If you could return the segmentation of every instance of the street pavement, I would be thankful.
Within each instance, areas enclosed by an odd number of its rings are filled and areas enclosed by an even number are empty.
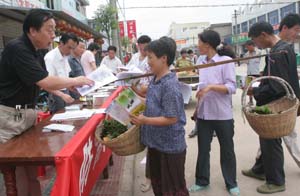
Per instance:
[[[235,134],[234,138],[237,163],[237,177],[239,186],[241,190],[241,196],[258,196],[263,195],[256,192],[256,188],[265,182],[246,177],[241,174],[241,170],[250,168],[254,163],[259,143],[257,135],[243,119],[241,113],[241,96],[242,90],[238,90],[237,93],[233,97],[233,106],[235,125]],[[153,194],[152,190],[146,193],[142,193],[140,190],[140,184],[144,181],[145,169],[145,165],[141,163],[145,156],[145,151],[135,156],[131,156],[126,158],[123,175],[121,181],[119,196],[152,196]],[[220,167],[220,150],[217,138],[214,138],[212,143],[211,156],[211,181],[210,188],[201,192],[191,194],[191,196],[225,196],[229,195],[226,190]],[[186,108],[187,121],[186,130],[187,154],[185,168],[186,166],[185,174],[188,187],[195,183],[195,169],[198,150],[197,149],[197,138],[188,138],[188,134],[192,129],[195,123],[190,118],[195,108],[196,104],[195,96]],[[286,191],[281,193],[273,194],[275,196],[298,196],[300,193],[300,170],[288,152],[284,144],[285,160],[286,184]],[[236,67],[237,74],[245,74],[246,70],[245,66]],[[299,117],[297,126],[300,135],[300,119]]]

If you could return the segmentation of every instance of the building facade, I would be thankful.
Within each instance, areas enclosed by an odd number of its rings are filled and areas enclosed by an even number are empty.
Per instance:
[[[231,44],[232,32],[232,23],[218,23],[216,24],[212,24],[206,29],[211,30],[213,30],[219,33],[221,38],[221,41],[227,43],[227,44]]]
[[[177,49],[180,50],[184,48],[195,48],[196,45],[197,47],[198,39],[198,34],[202,32],[210,26],[209,22],[201,22],[197,23],[172,23],[169,28],[168,36],[172,38],[176,41],[177,45]]]
[[[88,20],[86,16],[86,6],[90,4],[88,0],[0,0],[0,56],[3,49],[8,42],[12,39],[16,38],[22,34],[22,23],[26,14],[30,8],[37,8],[48,9],[54,12],[55,18],[58,21],[63,21],[65,26],[61,27],[66,29],[64,30],[68,32],[74,32],[81,37],[92,36],[86,32],[91,32],[91,29],[88,29]],[[57,25],[57,30],[61,29],[58,23]],[[82,36],[80,36],[83,32],[86,33]]]
[[[285,17],[288,13],[300,13],[300,1],[298,0],[256,0],[254,5],[249,4],[242,9],[238,10],[232,19],[232,25],[233,23],[232,30],[233,34],[232,39],[232,44],[236,46],[239,54],[244,52],[243,44],[248,40],[248,32],[250,28],[253,24],[257,22],[264,21],[269,22],[273,26],[275,33],[279,33],[279,27],[281,19]],[[300,51],[299,43],[295,43],[295,50],[298,54]],[[270,3],[268,4],[259,4],[261,3]],[[281,2],[277,4],[276,2]]]

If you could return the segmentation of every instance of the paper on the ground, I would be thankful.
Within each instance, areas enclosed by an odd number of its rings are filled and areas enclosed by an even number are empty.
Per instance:
[[[141,164],[146,164],[147,158],[148,157],[144,157],[140,163]]]
[[[117,78],[119,79],[123,79],[133,77],[139,76],[144,74],[140,69],[135,67],[136,68],[133,68],[128,71],[121,72],[116,75]],[[140,79],[131,79],[133,80],[128,79],[127,80],[119,81],[115,82],[115,85],[118,86],[130,86],[134,83],[138,81]]]
[[[180,90],[183,96],[184,102],[184,104],[188,104],[192,96],[192,87],[189,85],[185,83],[181,82],[179,83],[180,85]]]
[[[95,91],[97,89],[117,80],[118,79],[111,71],[111,70],[105,67],[100,67],[98,68],[87,76],[87,77],[95,82],[96,83],[92,86],[85,85],[85,86],[77,88],[77,91],[81,94],[79,95],[84,96],[91,92]]]
[[[90,118],[94,113],[94,111],[88,110],[81,110],[77,111],[68,111],[63,113],[55,114],[51,119],[51,121],[59,121],[66,120],[79,119],[83,119]]]
[[[199,83],[191,83],[193,84],[188,84],[193,88],[198,88]]]
[[[51,124],[49,125],[44,127],[44,128],[43,132],[54,131],[58,131],[69,132],[73,131],[74,127],[73,125],[59,124]]]

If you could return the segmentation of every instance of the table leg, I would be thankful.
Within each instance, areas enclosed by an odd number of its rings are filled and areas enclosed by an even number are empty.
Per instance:
[[[104,179],[108,179],[109,178],[108,165],[104,168],[103,173],[103,177]]]
[[[112,166],[113,166],[114,162],[113,161],[113,156],[112,154],[109,160],[109,165]]]
[[[3,175],[5,185],[6,189],[6,195],[9,196],[17,196],[16,180],[15,169],[17,168],[13,167],[3,167],[5,168],[1,168]]]

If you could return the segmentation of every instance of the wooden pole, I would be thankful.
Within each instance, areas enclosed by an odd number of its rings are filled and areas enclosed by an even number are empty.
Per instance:
[[[176,68],[171,70],[172,72],[176,72],[189,71],[201,69],[205,68],[212,67],[224,64],[240,62],[241,61],[246,61],[251,59],[260,58],[267,56],[277,55],[280,54],[284,54],[288,52],[286,51],[281,51],[277,52],[271,53],[266,54],[253,56],[249,57],[242,58],[238,58],[222,61],[210,63],[198,65],[185,67],[181,68]],[[149,74],[144,74],[139,76],[135,76],[121,79],[116,80],[118,81],[129,80],[141,78],[146,77],[153,76],[153,73],[147,73]]]

